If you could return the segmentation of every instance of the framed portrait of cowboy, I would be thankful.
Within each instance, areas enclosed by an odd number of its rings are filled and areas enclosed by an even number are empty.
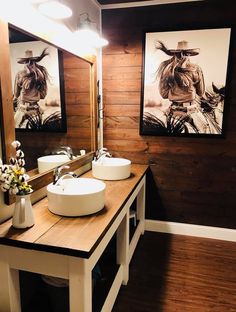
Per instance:
[[[41,41],[29,41],[23,42],[10,43],[11,70],[13,98],[15,129],[18,131],[31,131],[62,132],[66,132],[66,118],[64,92],[64,84],[62,71],[63,71],[60,53],[58,49]]]
[[[143,65],[142,88],[140,116],[140,135],[189,136],[223,136],[227,73],[231,28],[216,28],[214,29],[204,29],[152,32],[145,32],[143,46]]]

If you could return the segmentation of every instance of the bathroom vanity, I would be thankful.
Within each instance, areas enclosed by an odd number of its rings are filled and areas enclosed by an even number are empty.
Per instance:
[[[103,306],[102,311],[111,311],[121,285],[127,285],[129,277],[129,264],[141,234],[144,234],[145,208],[145,179],[148,166],[131,164],[131,176],[127,179],[120,181],[106,181],[105,202],[105,207],[97,213],[88,216],[68,218],[53,214],[48,210],[47,196],[34,205],[35,225],[31,228],[22,231],[11,227],[11,219],[0,225],[0,303],[1,311],[21,311],[19,281],[19,270],[38,273],[68,279],[69,281],[70,312],[87,312],[92,311],[92,270],[100,258],[111,239],[116,233],[117,258],[118,270]],[[129,228],[130,207],[135,200],[138,223],[131,240]],[[89,170],[81,177],[92,178],[92,174]]]

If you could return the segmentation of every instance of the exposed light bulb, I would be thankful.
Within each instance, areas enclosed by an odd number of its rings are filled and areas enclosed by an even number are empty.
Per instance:
[[[61,3],[56,1],[47,1],[49,2],[44,2],[40,4],[39,4],[38,8],[41,13],[51,18],[57,19],[61,19],[70,17],[72,14],[72,10],[68,7]]]
[[[108,42],[107,40],[100,37],[97,32],[94,31],[90,29],[81,29],[76,32],[77,41],[78,40],[82,43],[97,48],[104,46],[108,44]]]
[[[99,36],[98,29],[97,31],[96,23],[91,20],[87,12],[80,14],[79,19],[79,27],[77,31],[75,33],[76,38],[85,44],[93,48],[99,48],[104,46],[108,44],[107,40]]]
[[[109,41],[101,37],[99,39],[99,43],[98,47],[102,47],[108,45],[109,42],[107,42]]]

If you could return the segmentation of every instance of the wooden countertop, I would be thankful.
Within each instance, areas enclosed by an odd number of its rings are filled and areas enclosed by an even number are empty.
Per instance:
[[[0,244],[50,252],[81,257],[88,258],[99,243],[126,202],[148,169],[148,165],[143,165],[131,164],[131,176],[127,179],[120,181],[103,181],[106,183],[105,198],[105,207],[99,212],[89,216],[77,217],[64,217],[56,215],[50,212],[47,207],[47,197],[33,205],[35,217],[35,225],[30,228],[22,230],[12,228],[12,219],[0,224]],[[92,177],[91,170],[80,177]]]

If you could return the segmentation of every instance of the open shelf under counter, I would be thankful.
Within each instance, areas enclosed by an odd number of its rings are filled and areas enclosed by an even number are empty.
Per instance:
[[[130,178],[119,181],[106,181],[105,206],[102,210],[90,216],[78,217],[64,217],[52,214],[48,209],[46,197],[33,205],[35,217],[35,224],[32,228],[21,230],[12,228],[11,219],[0,225],[0,260],[1,264],[0,279],[5,282],[0,284],[0,306],[6,311],[20,311],[19,270],[31,272],[69,279],[70,312],[92,311],[92,283],[91,272],[112,238],[116,233],[116,249],[118,270],[101,311],[107,311],[111,310],[122,283],[127,284],[129,276],[129,264],[139,239],[140,235],[144,233],[145,205],[145,179],[148,166],[144,165],[132,164]],[[131,204],[136,200],[137,226],[130,241],[130,221],[129,217]],[[80,177],[92,178],[92,174],[91,170]]]

